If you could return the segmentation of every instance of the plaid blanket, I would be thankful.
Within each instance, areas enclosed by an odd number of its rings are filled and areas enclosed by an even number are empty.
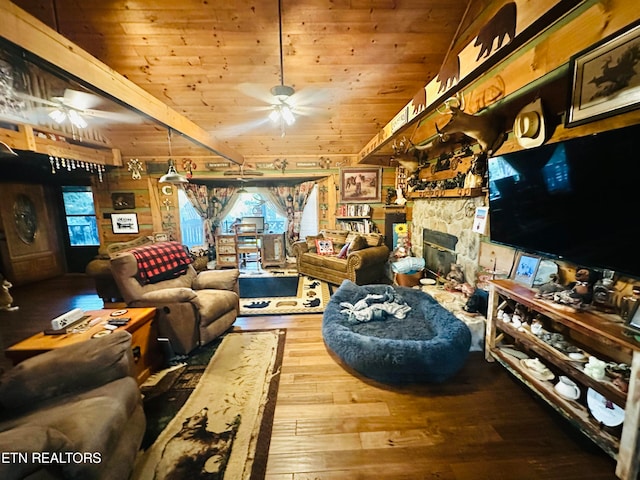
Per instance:
[[[193,261],[185,249],[179,242],[172,241],[170,242],[162,242],[138,248],[132,249],[131,252],[137,260],[138,268],[138,278],[141,284],[156,283],[168,279],[178,277],[187,271],[189,264]]]

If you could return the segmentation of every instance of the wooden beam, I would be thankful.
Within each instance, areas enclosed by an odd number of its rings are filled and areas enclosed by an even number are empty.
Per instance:
[[[99,92],[169,128],[211,151],[237,164],[243,163],[244,156],[224,146],[203,129],[89,54],[85,51],[19,8],[8,0],[0,0],[0,11],[2,11],[2,22],[0,22],[0,37],[5,39],[50,64],[81,83]]]

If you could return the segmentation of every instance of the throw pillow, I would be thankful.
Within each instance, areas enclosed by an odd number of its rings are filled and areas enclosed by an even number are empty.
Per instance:
[[[339,253],[337,257],[337,258],[341,259],[345,259],[347,256],[348,255],[349,243],[346,243],[342,248]]]
[[[357,236],[351,243],[349,248],[348,251],[349,253],[367,248],[369,246],[368,245],[365,238],[361,236]]]
[[[322,234],[320,234],[316,236],[308,236],[306,237],[306,241],[309,253],[310,252],[317,252],[316,241],[316,240],[324,238]]]
[[[316,244],[317,253],[320,255],[333,255],[334,253],[333,244],[333,240],[317,239]]]

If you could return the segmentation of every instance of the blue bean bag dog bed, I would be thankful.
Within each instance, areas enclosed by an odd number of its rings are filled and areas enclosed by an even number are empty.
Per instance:
[[[331,298],[323,315],[322,333],[325,344],[347,365],[363,375],[380,382],[391,384],[416,383],[440,383],[452,377],[464,364],[468,356],[471,340],[471,333],[467,325],[443,307],[431,296],[417,289],[386,285],[370,285],[360,286],[346,279]]]

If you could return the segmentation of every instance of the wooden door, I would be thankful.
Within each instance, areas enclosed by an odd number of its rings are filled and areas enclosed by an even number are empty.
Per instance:
[[[0,235],[0,251],[4,273],[11,282],[19,285],[64,274],[62,249],[55,220],[56,216],[50,207],[53,197],[42,185],[20,184],[2,184],[2,201],[0,205],[1,226],[3,235]]]

